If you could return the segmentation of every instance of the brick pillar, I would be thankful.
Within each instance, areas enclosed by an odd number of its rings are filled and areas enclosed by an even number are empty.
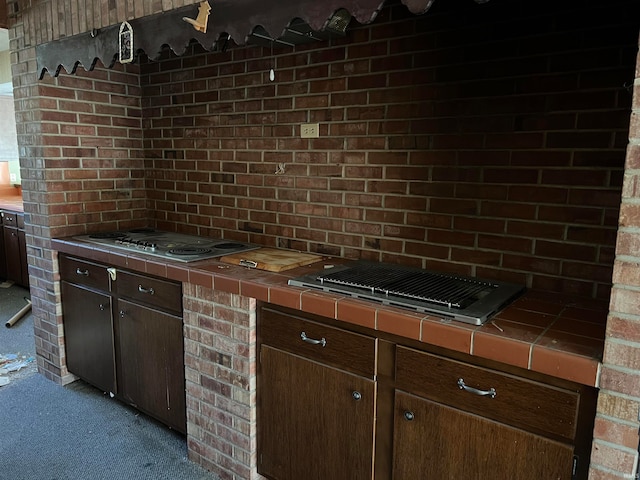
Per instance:
[[[252,480],[264,478],[256,473],[257,458],[256,451],[256,300],[191,284],[184,284],[185,363],[186,369],[187,413],[187,438],[189,459],[218,475],[223,480]]]
[[[639,413],[640,401],[640,77],[635,79],[634,97],[624,178],[612,289],[603,362],[600,379],[600,392],[595,427],[591,463],[590,479],[607,480],[637,478]],[[640,71],[636,67],[636,76],[640,75]]]

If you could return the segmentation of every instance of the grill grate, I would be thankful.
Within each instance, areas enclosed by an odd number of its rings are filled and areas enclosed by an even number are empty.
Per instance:
[[[328,292],[376,302],[386,305],[406,308],[419,312],[430,313],[472,324],[481,325],[525,290],[525,286],[503,282],[491,281],[470,277],[456,276],[450,274],[386,263],[377,263],[362,260],[332,267],[288,280],[289,285],[322,290]]]
[[[350,269],[319,275],[316,279],[322,284],[340,285],[365,290],[373,294],[379,294],[417,300],[459,309],[464,308],[483,296],[487,295],[496,288],[493,284],[470,278],[463,278],[430,272],[409,270],[388,265],[372,264],[362,264]]]

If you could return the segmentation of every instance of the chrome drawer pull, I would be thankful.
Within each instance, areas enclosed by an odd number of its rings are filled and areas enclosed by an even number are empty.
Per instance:
[[[361,393],[357,391],[353,391],[352,394],[352,398],[357,401],[361,400],[362,399],[362,395]]]
[[[413,412],[409,411],[405,411],[403,415],[406,421],[413,421],[415,418],[415,416]]]
[[[497,394],[496,390],[493,387],[488,390],[481,390],[471,387],[467,386],[462,378],[459,378],[457,384],[459,388],[473,394],[481,396],[488,396],[492,398],[495,398]]]
[[[154,295],[155,292],[153,288],[145,288],[141,285],[138,285],[138,290],[140,293]]]
[[[85,269],[86,270],[82,270],[78,267],[76,270],[76,274],[79,275],[83,276],[87,276],[89,275],[89,271]]]
[[[300,336],[303,341],[314,345],[320,345],[325,348],[327,342],[325,338],[324,337],[319,340],[314,339],[307,337],[306,333],[305,332],[301,332]]]

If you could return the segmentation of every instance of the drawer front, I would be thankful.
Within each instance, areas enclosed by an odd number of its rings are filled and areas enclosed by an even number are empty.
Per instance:
[[[376,362],[376,338],[325,325],[273,310],[267,307],[263,307],[260,312],[260,335],[261,343],[350,372],[372,378],[375,374]]]
[[[151,306],[161,310],[173,312],[182,316],[182,291],[181,284],[177,283],[137,274],[130,272],[118,270],[114,284],[118,296]]]
[[[396,386],[400,389],[472,413],[536,433],[555,435],[571,441],[575,438],[579,401],[579,393],[547,385],[512,375],[464,363],[404,347],[398,347],[396,351]],[[492,388],[495,392],[495,397],[490,393]]]
[[[64,255],[59,255],[59,267],[61,279],[70,283],[104,291],[109,291],[109,275],[107,271],[107,266]]]
[[[3,224],[9,226],[18,227],[18,216],[16,213],[4,211],[2,213],[3,220]]]

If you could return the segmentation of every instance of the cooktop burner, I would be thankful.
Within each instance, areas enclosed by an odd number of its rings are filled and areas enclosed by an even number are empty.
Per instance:
[[[438,314],[468,323],[479,325],[487,321],[490,317],[517,297],[524,290],[523,286],[509,283],[483,280],[471,277],[465,277],[390,264],[359,261],[289,280],[289,285],[313,288],[379,302],[388,305],[409,308],[415,311]]]
[[[231,241],[164,231],[160,231],[149,228],[140,228],[124,231],[102,232],[74,237],[84,241],[130,252],[137,252],[183,262],[190,262],[218,257],[229,254],[242,252],[259,248],[259,246],[247,243]]]

